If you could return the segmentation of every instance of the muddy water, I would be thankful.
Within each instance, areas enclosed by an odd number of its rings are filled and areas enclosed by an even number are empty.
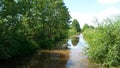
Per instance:
[[[60,50],[38,50],[35,55],[34,55],[31,57],[27,57],[20,59],[15,59],[4,62],[0,62],[0,68],[99,68],[96,64],[89,62],[87,55],[85,54],[85,50],[87,47],[87,45],[85,41],[84,40],[82,35],[81,35],[74,37],[78,39],[72,40],[75,38],[69,39],[67,43],[63,45],[63,47],[67,47],[64,45],[69,44],[67,45],[68,49]]]

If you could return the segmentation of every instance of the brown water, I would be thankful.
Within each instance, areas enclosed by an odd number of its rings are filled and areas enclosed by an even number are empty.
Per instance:
[[[14,59],[4,62],[0,62],[0,68],[99,68],[98,65],[97,65],[93,63],[89,62],[87,55],[85,55],[85,51],[86,47],[87,47],[85,42],[82,36],[79,36],[77,41],[79,41],[75,44],[77,45],[75,47],[74,44],[71,43],[73,42],[72,39],[69,39],[67,43],[69,45],[68,48],[70,49],[60,50],[38,50],[35,55],[34,55],[31,57],[27,57],[20,59]],[[63,47],[65,45],[64,43]]]

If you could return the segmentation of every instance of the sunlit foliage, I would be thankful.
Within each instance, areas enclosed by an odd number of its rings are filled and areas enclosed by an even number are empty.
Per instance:
[[[0,0],[0,59],[7,59],[16,56],[26,55],[29,54],[38,48],[50,49],[54,46],[53,44],[57,43],[57,42],[66,37],[67,37],[68,33],[68,27],[70,16],[68,10],[63,2],[63,0],[26,0]]]
[[[113,20],[113,18],[109,18],[103,21],[104,24],[103,25],[99,25],[99,26],[93,29],[86,29],[83,33],[83,34],[85,38],[89,44],[89,47],[88,52],[89,58],[93,59],[92,60],[97,62],[98,63],[104,65],[102,66],[113,67],[111,66],[116,67],[120,66],[120,19],[118,18],[120,18],[118,15],[116,18],[115,16]]]

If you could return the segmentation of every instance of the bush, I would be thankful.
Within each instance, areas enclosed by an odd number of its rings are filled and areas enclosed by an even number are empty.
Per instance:
[[[120,19],[113,20],[109,19],[107,19],[107,20],[102,22],[106,23],[108,24],[101,25],[97,27],[94,29],[86,29],[83,33],[84,36],[86,40],[89,44],[89,48],[88,53],[89,57],[94,61],[100,64],[107,66],[116,66],[114,67],[120,66],[120,49],[119,51],[120,47],[120,31],[119,33],[120,29]]]
[[[30,54],[36,50],[37,46],[33,41],[31,41],[24,36],[20,34],[15,34],[13,35],[7,35],[10,37],[4,37],[0,38],[2,39],[0,43],[0,59],[7,59],[11,58],[15,56],[24,56]]]

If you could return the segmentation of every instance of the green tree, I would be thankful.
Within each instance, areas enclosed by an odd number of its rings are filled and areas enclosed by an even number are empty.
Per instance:
[[[25,55],[29,54],[37,48],[40,47],[38,48],[50,49],[56,45],[53,45],[62,39],[66,37],[67,37],[68,31],[68,25],[70,17],[68,10],[65,5],[63,1],[64,0],[55,1],[57,0],[1,0],[0,3],[0,59],[5,59],[10,58],[17,55],[18,56]]]
[[[37,0],[39,1],[36,3],[40,3],[39,2],[43,4],[39,4],[38,7],[39,9],[43,8],[43,9],[39,11],[37,11],[41,13],[41,20],[40,29],[39,27],[37,35],[35,35],[35,40],[40,44],[42,48],[49,48],[53,47],[53,44],[56,43],[57,39],[59,41],[61,39],[66,37],[67,35],[68,29],[68,25],[70,17],[68,10],[62,0],[57,1],[55,0],[47,0],[41,1]],[[48,41],[48,43],[45,42]],[[39,7],[40,6],[42,7]]]
[[[72,24],[70,24],[69,29],[69,35],[71,35],[81,32],[81,30],[79,22],[75,19],[72,21]]]
[[[83,32],[90,27],[89,26],[88,24],[85,24],[82,29],[82,33]]]
[[[17,2],[13,0],[4,0],[0,2],[2,3],[1,4],[5,6],[2,6],[2,8],[0,12],[0,21],[1,19],[0,27],[1,31],[0,29],[0,59],[7,59],[17,55],[21,56],[22,55],[26,55],[31,53],[31,52],[35,50],[36,46],[36,45],[29,39],[30,38],[25,35],[27,31],[25,31],[27,30],[22,27],[26,25],[27,24],[23,25],[22,20],[22,16],[24,16],[28,11],[29,10],[27,0],[21,1],[17,0],[19,1]]]
[[[77,32],[81,32],[81,29],[79,23],[75,18],[72,23],[72,28]]]

